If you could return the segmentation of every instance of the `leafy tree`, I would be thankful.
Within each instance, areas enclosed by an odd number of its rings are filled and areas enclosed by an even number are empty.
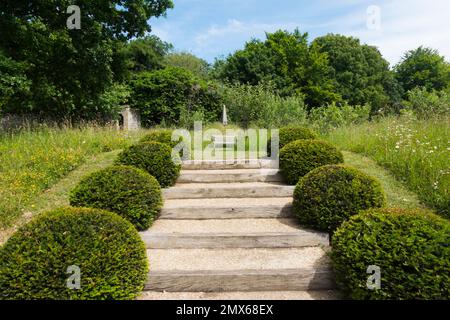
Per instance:
[[[129,67],[133,72],[150,71],[163,68],[165,56],[173,49],[172,45],[163,41],[156,36],[152,35],[141,39],[137,39],[130,42],[127,47],[126,59],[129,63]]]
[[[205,79],[209,78],[209,64],[205,60],[201,59],[190,53],[184,52],[180,52],[178,53],[172,53],[166,56],[165,57],[165,64],[169,66],[177,67],[182,68],[188,70],[198,77]]]
[[[16,62],[12,59],[7,57],[0,51],[0,115],[2,112],[2,106],[7,104],[26,103],[26,101],[18,102],[20,101],[14,101],[15,97],[19,95],[24,97],[29,94],[30,82],[25,74],[26,68],[25,64]]]
[[[401,62],[395,67],[396,77],[401,84],[406,92],[418,87],[425,87],[428,91],[435,90],[442,90],[448,88],[450,85],[450,64],[446,62],[444,57],[439,55],[438,51],[430,48],[420,47],[405,54]]]
[[[253,85],[270,82],[274,84],[275,88],[283,95],[304,94],[306,103],[312,108],[329,102],[340,101],[340,96],[335,92],[328,64],[326,54],[321,53],[316,46],[308,46],[308,34],[296,30],[292,33],[280,30],[274,33],[266,33],[266,41],[253,40],[247,43],[244,49],[232,54],[223,62],[216,62],[215,66],[218,77],[227,81]]]
[[[366,45],[362,45],[358,39],[341,35],[331,34],[322,37],[316,38],[313,43],[320,52],[327,54],[329,65],[332,71],[335,85],[338,93],[347,101],[353,105],[362,105],[367,103],[371,104],[374,110],[377,110],[392,102],[400,101],[399,87],[396,83],[393,75],[389,68],[389,64],[382,56],[378,49],[374,47]]]
[[[120,73],[125,69],[117,68],[112,64],[124,58],[118,53],[127,39],[142,36],[151,29],[147,22],[150,17],[163,15],[173,4],[171,0],[122,0],[100,1],[46,0],[2,0],[0,4],[0,47],[8,57],[18,62],[27,64],[25,75],[31,82],[29,104],[14,104],[7,102],[4,107],[5,111],[17,113],[35,113],[57,117],[90,118],[111,113],[115,110],[102,109],[101,102],[102,95],[109,90],[115,81],[121,78]],[[81,10],[81,30],[69,30],[66,25],[66,21],[69,16],[66,12],[67,6],[77,4]],[[17,100],[24,100],[19,95]]]
[[[163,123],[167,125],[171,125],[178,124],[181,116],[186,113],[190,113],[200,112],[205,115],[205,121],[219,119],[221,108],[220,97],[214,85],[194,76],[191,72],[185,69],[173,67],[167,67],[167,68],[150,72],[144,72],[137,74],[131,84],[132,92],[131,99],[131,105],[140,110],[142,120],[146,126],[150,126]]]

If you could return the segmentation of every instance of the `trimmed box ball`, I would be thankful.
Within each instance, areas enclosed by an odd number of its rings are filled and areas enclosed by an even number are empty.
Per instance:
[[[290,143],[294,141],[301,140],[314,140],[318,138],[317,134],[310,129],[305,127],[297,126],[287,126],[279,129],[279,151],[285,146]],[[271,149],[272,139],[268,139],[268,150],[271,154]]]
[[[180,157],[184,160],[189,160],[191,151],[188,145],[183,142],[183,138],[181,136],[178,141],[172,141],[172,137],[173,131],[168,129],[158,129],[160,130],[155,130],[151,132],[145,136],[140,140],[141,143],[150,142],[157,142],[165,144],[173,148],[177,146],[181,143],[183,143],[178,147],[183,149],[180,152]]]
[[[133,166],[142,169],[146,171],[156,178],[162,188],[165,188],[174,185],[180,173],[181,165],[174,162],[172,158],[172,149],[168,145],[156,142],[148,142],[144,143],[140,143],[129,147],[119,154],[115,164],[117,164]],[[175,160],[180,161],[179,156],[177,155]]]
[[[118,214],[129,221],[140,231],[148,229],[156,218],[162,206],[162,194],[160,186],[157,180],[145,171],[129,166],[113,166],[91,174],[81,180],[79,184],[72,191],[70,195],[70,205],[78,207],[87,207],[107,210]]]
[[[42,214],[18,230],[0,250],[0,298],[10,300],[124,300],[135,299],[144,288],[148,272],[148,265],[145,246],[133,225],[116,214],[96,209],[78,208],[63,208]],[[76,278],[80,271],[79,288]]]
[[[384,191],[378,181],[354,168],[342,165],[331,165],[321,167],[312,171],[300,180],[295,189],[293,206],[295,214],[302,224],[312,227],[318,230],[332,232],[338,227],[347,219],[363,210],[372,208],[383,207],[386,203]]]
[[[291,185],[296,185],[302,177],[312,170],[325,165],[339,164],[344,162],[343,154],[336,148],[327,142],[319,140],[297,140],[286,145],[280,152],[280,166],[281,172],[287,182]]]
[[[333,236],[332,259],[338,286],[344,294],[353,299],[390,300],[450,300],[450,222],[426,210],[420,209],[391,209],[383,208],[368,210],[351,218],[340,227]],[[367,271],[369,266],[377,266],[380,271],[380,282],[381,286],[379,290],[370,290],[366,287],[369,275]]]
[[[180,142],[172,141],[172,130],[164,129],[160,129],[162,130],[155,130],[144,136],[140,141],[141,143],[150,142],[157,142],[161,143],[166,144],[172,147],[176,146],[176,145]]]

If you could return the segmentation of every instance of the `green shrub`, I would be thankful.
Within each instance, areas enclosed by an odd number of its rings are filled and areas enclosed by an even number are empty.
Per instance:
[[[405,102],[406,109],[412,111],[420,119],[424,119],[437,118],[441,117],[444,118],[450,116],[450,93],[443,91],[435,91],[429,92],[424,88],[416,88],[407,92],[407,99]]]
[[[449,245],[450,225],[449,221],[441,218],[427,211],[416,209],[372,209],[353,217],[342,225],[334,234],[333,243],[332,258],[338,285],[343,292],[353,299],[389,299],[402,300],[419,299],[423,300],[442,299],[450,299],[450,249]],[[379,266],[381,273],[381,290],[368,290],[366,285],[368,277],[367,270],[368,266]]]
[[[134,299],[143,289],[147,277],[148,265],[145,246],[133,225],[116,214],[95,209],[77,208],[62,208],[57,210],[43,214],[24,226],[10,238],[0,250],[0,299],[29,300],[41,299],[62,300],[79,300]],[[81,273],[80,290],[69,289],[67,285],[74,274],[68,267],[77,266]]]
[[[179,176],[181,168],[181,165],[175,163],[172,158],[172,150],[168,145],[157,142],[148,142],[134,145],[126,149],[121,153],[119,155],[116,164],[131,165],[146,171],[156,178],[162,187],[165,188],[173,185]]]
[[[289,184],[296,185],[301,178],[313,169],[323,166],[323,165],[344,163],[343,157],[342,153],[329,143],[318,140],[298,140],[288,144],[280,150],[280,168],[283,175]]]
[[[201,111],[205,114],[205,121],[215,121],[220,118],[222,107],[221,101],[216,84],[205,81],[196,77],[189,71],[181,68],[171,67],[150,72],[142,72],[136,75],[135,79],[130,84],[132,91],[130,102],[131,106],[140,110],[142,120],[143,124],[148,126],[157,125],[163,123],[167,125],[178,125],[181,114],[187,110],[192,112]]]
[[[173,147],[178,143],[174,141],[172,141],[172,130],[166,129],[162,129],[160,130],[155,130],[144,136],[140,141],[141,143],[150,142],[157,142],[169,145],[169,146]]]
[[[289,97],[282,96],[275,91],[272,85],[262,83],[254,86],[249,85],[237,84],[223,86],[221,93],[223,101],[227,108],[230,120],[246,128],[253,126],[268,128],[277,128],[292,123],[306,123],[307,111],[304,100],[304,96],[300,95],[289,96]]]
[[[279,151],[285,146],[290,143],[294,141],[301,140],[313,140],[318,138],[316,134],[311,130],[309,128],[296,126],[287,126],[279,129]],[[268,138],[268,151],[271,152],[271,148],[272,140]]]
[[[118,214],[132,223],[139,231],[148,229],[153,222],[162,206],[162,198],[160,185],[155,178],[142,170],[133,167],[123,166],[115,166],[94,173],[82,179],[76,188],[71,192],[70,199],[70,205],[78,207],[87,207],[107,210]]]
[[[322,231],[332,232],[351,216],[356,214],[360,211],[384,206],[386,202],[384,193],[379,182],[373,178],[353,168],[341,165],[329,165],[315,169],[302,178],[297,185],[294,194],[294,213],[299,219],[301,223]]]
[[[333,129],[348,126],[355,124],[364,123],[368,121],[371,113],[371,106],[367,105],[359,106],[361,105],[352,106],[346,103],[344,103],[338,106],[334,103],[322,107],[311,109],[309,116],[309,120],[315,130],[322,132],[328,132]]]

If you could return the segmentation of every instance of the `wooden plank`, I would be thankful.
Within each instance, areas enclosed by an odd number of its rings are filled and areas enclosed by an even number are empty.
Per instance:
[[[186,170],[206,170],[210,169],[215,170],[238,169],[264,169],[262,168],[271,169],[278,169],[279,165],[278,161],[265,159],[238,159],[229,161],[219,160],[201,160],[197,161],[193,160],[183,162],[182,168]]]
[[[188,199],[211,198],[247,198],[251,197],[256,198],[279,197],[292,197],[295,188],[294,186],[274,185],[266,184],[268,185],[254,186],[239,186],[239,184],[230,184],[227,187],[225,183],[223,187],[208,187],[204,185],[197,188],[172,187],[172,188],[163,190],[164,199]]]
[[[329,246],[329,238],[327,234],[313,231],[300,231],[292,233],[250,233],[246,234],[234,233],[197,233],[193,234],[185,233],[155,233],[147,231],[140,234],[148,249],[199,249],[197,248],[212,249],[241,248],[293,248],[317,246],[321,245],[325,246]]]
[[[145,290],[150,291],[185,292],[222,292],[241,291],[245,292],[256,291],[280,291],[315,290],[331,290],[335,288],[332,270],[329,268],[320,268],[316,269],[291,269],[269,270],[243,270],[221,271],[210,271],[206,270],[198,271],[166,271],[150,272],[146,283]]]
[[[243,207],[244,206],[236,207],[201,207],[167,208],[163,208],[158,219],[185,220],[194,220],[217,219],[245,219],[254,218],[258,219],[277,218],[287,218],[292,217],[292,204],[283,205],[251,206]]]
[[[180,183],[222,183],[245,182],[283,182],[283,177],[279,172],[265,173],[260,172],[242,173],[232,173],[234,172],[226,173],[232,170],[224,170],[224,173],[220,174],[212,173],[205,173],[197,174],[194,169],[192,173],[192,171],[188,173],[182,172],[177,182]]]

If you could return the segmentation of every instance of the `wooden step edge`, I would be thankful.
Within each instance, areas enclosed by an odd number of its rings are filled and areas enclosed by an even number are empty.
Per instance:
[[[220,271],[213,270],[179,271],[175,270],[167,271],[150,271],[145,288],[146,291],[189,292],[216,292],[239,291],[247,292],[250,291],[290,291],[313,290],[330,290],[335,289],[333,273],[331,267],[319,267],[321,268],[299,269],[254,270],[226,270]]]
[[[328,234],[311,231],[300,231],[302,232],[284,233],[244,233],[198,233],[194,234],[182,233],[157,233],[147,232],[141,233],[141,237],[146,245],[147,249],[219,249],[242,248],[295,248],[321,246],[329,246],[329,238]]]

